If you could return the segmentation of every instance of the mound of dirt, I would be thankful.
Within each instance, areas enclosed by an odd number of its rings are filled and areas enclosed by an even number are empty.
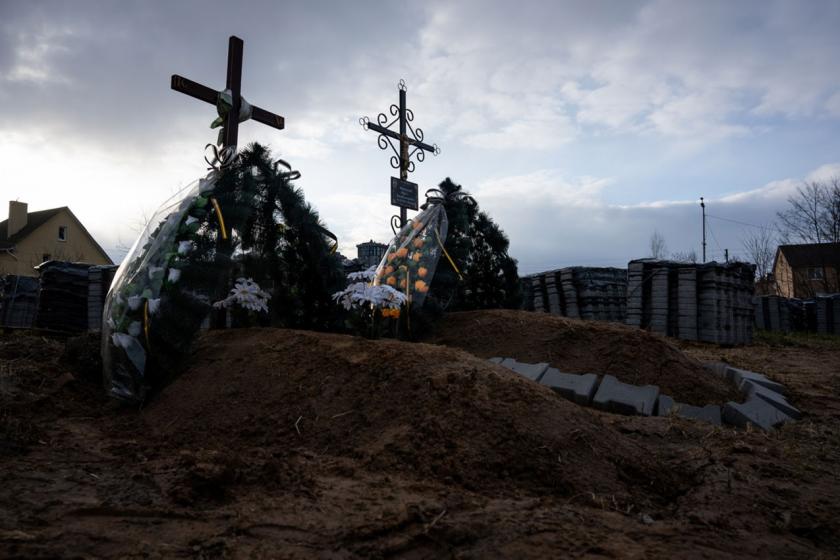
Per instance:
[[[159,438],[235,457],[257,447],[280,456],[330,457],[344,477],[356,469],[393,476],[438,480],[449,486],[501,495],[510,492],[568,496],[595,491],[610,494],[620,501],[640,491],[654,499],[666,499],[680,488],[680,477],[672,472],[664,476],[649,453],[604,427],[600,414],[560,399],[548,389],[468,353],[438,346],[280,329],[250,329],[204,333],[195,347],[191,367],[168,386],[144,412],[145,421]]]
[[[547,362],[553,367],[568,373],[583,373],[610,374],[622,381],[638,385],[651,384],[659,386],[662,393],[673,397],[678,401],[696,405],[721,403],[738,398],[738,393],[731,384],[709,374],[698,361],[687,356],[665,338],[634,328],[612,323],[579,320],[532,312],[508,310],[486,310],[448,313],[428,342],[462,349],[480,358],[511,357],[523,362]]]

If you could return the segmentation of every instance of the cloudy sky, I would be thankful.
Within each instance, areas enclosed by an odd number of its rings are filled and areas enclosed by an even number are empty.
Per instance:
[[[647,255],[652,232],[664,235],[669,252],[700,251],[700,195],[707,199],[710,259],[721,259],[724,248],[742,255],[742,240],[759,226],[772,227],[774,215],[801,181],[840,175],[840,1],[507,1],[341,2],[84,1],[0,0],[0,192],[3,200],[28,201],[31,210],[68,205],[117,260],[135,238],[146,214],[204,172],[203,146],[216,137],[209,127],[215,108],[170,90],[170,74],[177,73],[220,90],[224,85],[228,35],[245,39],[243,94],[248,101],[285,116],[287,128],[281,132],[250,121],[240,127],[240,144],[261,141],[303,173],[298,184],[340,240],[343,254],[354,255],[356,242],[389,238],[389,153],[378,150],[375,134],[359,127],[358,118],[384,111],[397,100],[397,81],[406,80],[408,103],[428,141],[441,145],[442,153],[419,164],[411,177],[424,190],[449,177],[464,186],[506,231],[523,274],[568,265],[624,266],[628,259]]]

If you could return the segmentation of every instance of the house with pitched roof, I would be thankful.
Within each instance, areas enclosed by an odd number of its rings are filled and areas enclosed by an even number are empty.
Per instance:
[[[821,243],[813,244],[781,245],[777,249],[773,267],[773,276],[777,289],[778,295],[790,298],[811,298],[817,295],[840,293],[840,243]]]
[[[113,264],[112,260],[67,206],[29,213],[27,203],[10,201],[8,218],[0,223],[0,275],[37,276],[34,267],[48,260],[59,260],[88,263],[92,265]]]

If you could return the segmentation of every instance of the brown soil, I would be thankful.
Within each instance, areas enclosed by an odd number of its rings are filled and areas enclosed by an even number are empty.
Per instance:
[[[429,342],[462,349],[481,358],[510,357],[526,363],[545,362],[565,373],[583,373],[610,374],[622,381],[637,385],[658,385],[662,393],[673,397],[680,402],[697,405],[726,402],[738,398],[738,394],[730,384],[710,374],[699,361],[681,352],[669,339],[627,326],[613,323],[575,320],[552,315],[510,310],[489,310],[447,314],[434,335],[430,336]]]
[[[840,550],[840,372],[840,348],[758,346],[724,350],[704,345],[685,345],[685,353],[705,359],[724,359],[785,381],[808,417],[773,434],[723,429],[673,418],[623,417],[580,408],[498,366],[458,349],[294,331],[265,329],[209,332],[197,343],[191,367],[143,410],[124,409],[105,399],[89,378],[97,341],[85,338],[65,344],[29,335],[0,335],[0,557],[386,558],[542,558],[551,557],[674,558],[833,558]],[[525,345],[510,354],[535,361]]]

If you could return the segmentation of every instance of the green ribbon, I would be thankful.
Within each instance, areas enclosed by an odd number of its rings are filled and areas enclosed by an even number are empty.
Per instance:
[[[227,119],[227,116],[232,108],[232,92],[228,89],[218,93],[217,102],[217,109],[218,117],[211,123],[210,128],[213,129],[221,127],[219,132],[217,144],[219,145],[223,144],[225,130],[224,125]],[[252,114],[252,107],[244,98],[240,97],[240,109],[238,117],[238,122],[243,122],[251,118]]]

